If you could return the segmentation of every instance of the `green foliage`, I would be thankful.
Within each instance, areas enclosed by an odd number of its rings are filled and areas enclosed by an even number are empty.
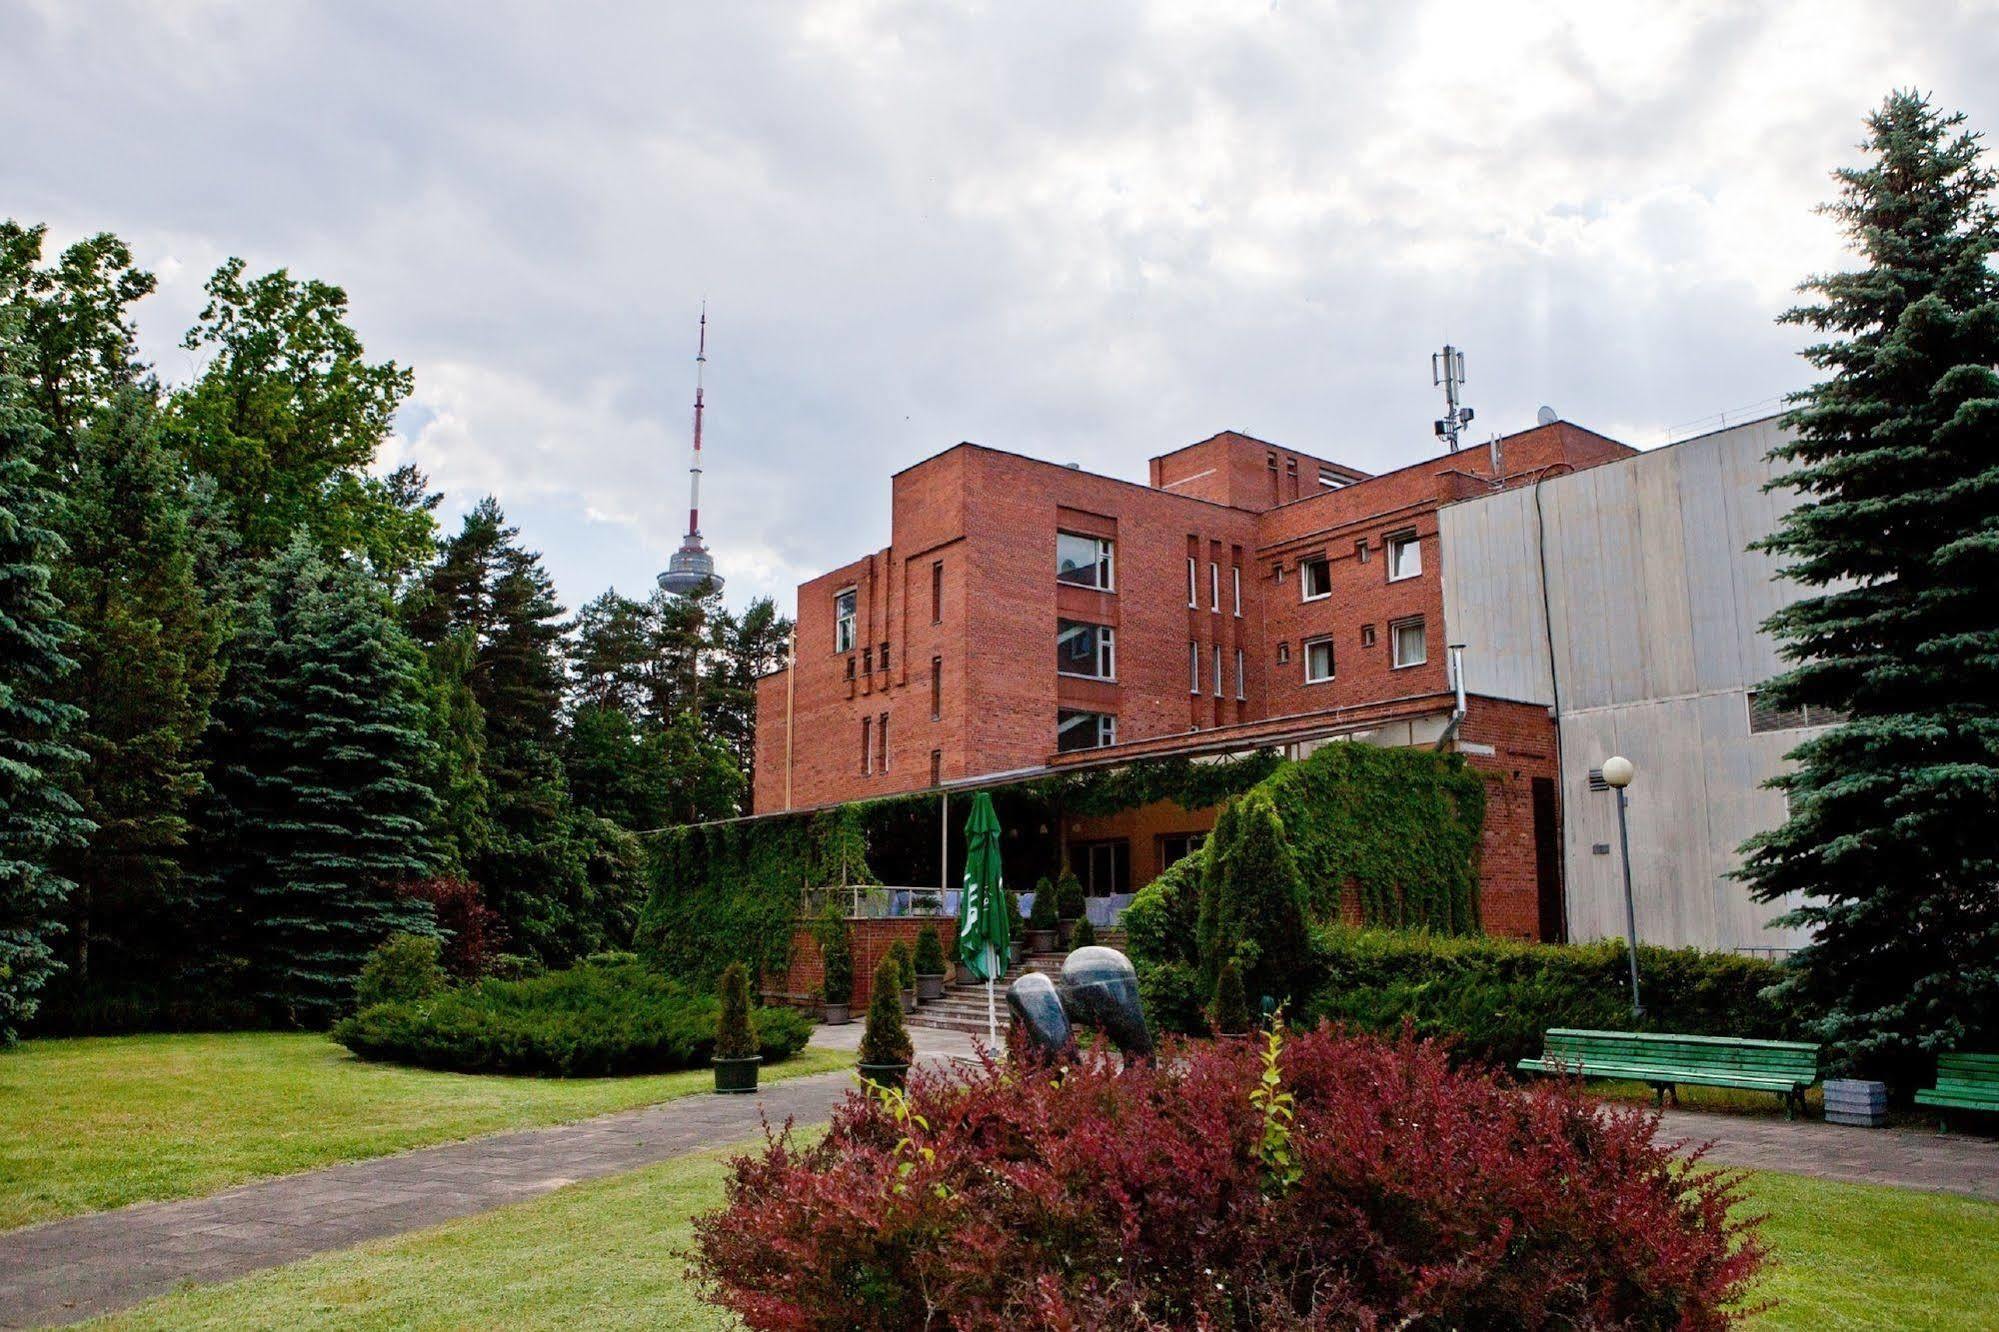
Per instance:
[[[914,966],[916,974],[931,976],[944,975],[947,969],[945,952],[936,926],[926,924],[919,932],[914,953]]]
[[[1651,1031],[1758,1038],[1794,1038],[1801,1021],[1765,994],[1785,976],[1779,964],[1735,954],[1640,946],[1639,959],[1646,1012],[1638,1021],[1630,1013],[1624,944],[1615,940],[1579,945],[1541,945],[1483,937],[1448,938],[1418,933],[1329,927],[1314,933],[1315,968],[1326,978],[1301,1016],[1330,1019],[1387,1036],[1411,1022],[1419,1035],[1450,1038],[1459,1057],[1508,1064],[1541,1053],[1543,1032],[1552,1027]]]
[[[836,904],[829,904],[815,924],[815,934],[822,953],[822,992],[825,1002],[836,1005],[847,1005],[851,1000],[853,984],[853,943],[851,926]]]
[[[431,759],[416,671],[377,587],[349,565],[324,561],[303,531],[262,568],[259,590],[234,638],[228,675],[217,705],[205,839],[217,892],[246,929],[234,942],[249,960],[251,991],[275,1019],[306,1024],[322,1022],[345,1006],[367,950],[393,931],[432,932],[429,904],[399,897],[393,885],[432,871],[427,835],[433,816],[430,790],[410,775],[423,773]]]
[[[1813,299],[1783,316],[1825,337],[1803,353],[1827,378],[1792,399],[1791,437],[1771,454],[1791,469],[1771,483],[1804,494],[1761,548],[1783,560],[1785,576],[1817,592],[1794,601],[1765,622],[1789,668],[1763,686],[1763,702],[1845,718],[1791,751],[1792,769],[1771,783],[1788,794],[1788,821],[1745,844],[1743,876],[1759,901],[1794,904],[1779,922],[1811,934],[1785,987],[1789,1003],[1819,1015],[1811,1029],[1845,1058],[1897,1079],[1918,1071],[1924,1052],[1999,1045],[1999,846],[1991,813],[1999,806],[1999,451],[1999,269],[1999,216],[1992,199],[1999,181],[1961,115],[1943,115],[1914,92],[1894,92],[1868,120],[1867,164],[1837,171],[1841,197],[1823,210],[1843,225],[1864,267],[1811,279],[1801,288]]]
[[[1071,950],[1096,945],[1095,929],[1088,917],[1083,915],[1076,922],[1071,933],[1070,946]]]
[[[367,1008],[335,1025],[332,1037],[361,1057],[458,1072],[510,1073],[568,1077],[620,1076],[702,1066],[714,1055],[719,1004],[714,997],[697,993],[634,964],[603,966],[584,964],[523,981],[487,980],[422,1001],[383,1004]],[[813,1025],[805,1016],[789,1009],[764,1008],[752,1015],[757,1049],[767,1063],[785,1060],[805,1046]]]
[[[1028,921],[1029,928],[1036,931],[1052,931],[1058,928],[1058,893],[1050,879],[1044,876],[1037,883],[1033,902],[1029,910]]]
[[[363,965],[355,987],[356,1005],[362,1009],[383,1003],[424,1000],[449,988],[449,977],[442,967],[442,943],[436,936],[398,933],[390,936],[370,952]]]
[[[1234,1035],[1245,1033],[1252,1029],[1253,1022],[1247,1002],[1242,975],[1234,958],[1230,958],[1221,963],[1214,991],[1212,1017],[1214,1029],[1221,1034]]]
[[[80,755],[64,738],[81,717],[78,709],[57,696],[73,664],[66,651],[73,633],[50,589],[50,562],[61,554],[60,539],[47,523],[48,500],[37,481],[35,458],[47,436],[23,397],[21,384],[6,369],[10,356],[0,361],[0,682],[0,856],[0,1045],[12,1044],[20,1024],[35,1016],[41,991],[56,966],[52,942],[69,883],[50,868],[54,854],[79,844],[91,829],[64,785]],[[0,305],[0,346],[11,346],[14,316]]]
[[[1266,1192],[1281,1196],[1297,1186],[1303,1175],[1303,1163],[1292,1144],[1292,1132],[1296,1119],[1296,1098],[1284,1086],[1280,1061],[1284,1045],[1284,1023],[1280,1019],[1271,1023],[1260,1052],[1261,1075],[1249,1098],[1260,1119],[1260,1128],[1256,1149]]]
[[[1202,1034],[1208,1030],[1207,1011],[1212,992],[1203,987],[1198,968],[1190,963],[1135,961],[1142,1005],[1148,1021],[1155,1029],[1190,1034]]]
[[[1196,964],[1199,960],[1198,917],[1205,857],[1198,852],[1175,862],[1135,895],[1120,918],[1130,955],[1138,962]]]
[[[900,988],[905,991],[915,989],[916,970],[911,949],[905,940],[897,940],[889,947],[888,956],[896,962],[900,979]]]
[[[1216,972],[1227,962],[1237,962],[1251,994],[1283,1000],[1303,992],[1309,984],[1309,962],[1303,884],[1272,795],[1259,787],[1225,808],[1203,850],[1206,858],[1198,928],[1202,962],[1207,972]]]
[[[751,1028],[747,973],[742,963],[733,961],[723,971],[719,985],[719,1004],[716,1021],[714,1057],[718,1059],[740,1059],[754,1056],[757,1047]]]
[[[1083,916],[1085,909],[1085,896],[1080,881],[1071,869],[1065,866],[1056,882],[1054,895],[1058,916],[1062,920],[1076,920]]]
[[[858,1056],[860,1063],[878,1065],[907,1064],[913,1059],[913,1045],[905,1027],[899,993],[902,980],[901,965],[893,955],[884,955],[873,976],[870,1000]]]
[[[540,959],[529,954],[509,953],[498,953],[493,956],[487,973],[490,978],[500,980],[526,980],[546,974],[547,969]]]

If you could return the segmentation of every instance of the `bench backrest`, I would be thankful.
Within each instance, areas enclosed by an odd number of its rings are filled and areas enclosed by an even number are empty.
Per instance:
[[[1809,1081],[1816,1081],[1820,1046],[1810,1043],[1670,1034],[1550,1028],[1545,1037],[1545,1053],[1583,1062],[1652,1065],[1716,1071],[1737,1071]]]
[[[1938,1060],[1938,1090],[1947,1090],[1954,1086],[1988,1092],[1999,1089],[1999,1054],[1954,1053],[1941,1055]]]

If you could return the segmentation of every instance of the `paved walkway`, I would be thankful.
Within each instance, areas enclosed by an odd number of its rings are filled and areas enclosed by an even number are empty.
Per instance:
[[[751,1139],[759,1132],[760,1117],[822,1122],[853,1083],[843,1071],[772,1082],[756,1098],[697,1095],[573,1124],[501,1134],[264,1181],[191,1201],[148,1204],[0,1233],[0,1328],[67,1323],[129,1306],[188,1282],[211,1283],[532,1198],[573,1182],[626,1171],[686,1153]],[[1671,1137],[1713,1142],[1712,1162],[1956,1193],[1999,1202],[1999,1143],[1984,1139],[1675,1111],[1666,1114],[1663,1131]],[[969,1056],[972,1040],[952,1032],[912,1030],[922,1060]],[[861,1027],[819,1028],[814,1043],[852,1049]]]

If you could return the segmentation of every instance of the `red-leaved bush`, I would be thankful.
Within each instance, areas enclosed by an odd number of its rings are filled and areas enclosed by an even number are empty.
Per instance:
[[[725,1208],[698,1219],[693,1268],[707,1296],[758,1329],[1053,1328],[1724,1328],[1744,1318],[1740,1303],[1766,1256],[1750,1222],[1731,1221],[1737,1178],[1676,1157],[1656,1139],[1653,1115],[1596,1106],[1561,1085],[1520,1090],[1476,1071],[1453,1071],[1441,1048],[1406,1035],[1394,1043],[1325,1028],[1287,1041],[1280,1060],[1283,1089],[1295,1098],[1288,1187],[1271,1165],[1264,1115],[1250,1099],[1261,1072],[1258,1049],[1240,1044],[1168,1047],[1158,1065],[1120,1070],[1111,1056],[1084,1054],[1061,1075],[996,1067],[912,1076],[905,1112],[855,1093],[839,1110],[828,1135],[810,1147],[772,1133],[762,1153],[733,1161]]]
[[[498,914],[485,904],[479,884],[453,876],[443,875],[399,884],[397,892],[407,898],[431,902],[438,926],[445,935],[441,960],[447,972],[459,981],[472,981],[485,974],[500,942],[500,924]]]

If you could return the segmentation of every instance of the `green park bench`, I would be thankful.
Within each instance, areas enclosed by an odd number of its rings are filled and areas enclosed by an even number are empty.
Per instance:
[[[1920,1089],[1915,1094],[1915,1103],[1938,1109],[1941,1118],[1942,1112],[1954,1109],[1999,1113],[1999,1054],[1950,1053],[1939,1056],[1936,1085],[1933,1089]]]
[[[1818,1044],[1738,1038],[1552,1028],[1545,1033],[1543,1056],[1518,1061],[1519,1072],[1641,1082],[1651,1085],[1662,1102],[1681,1085],[1720,1086],[1770,1092],[1784,1099],[1787,1117],[1794,1117],[1803,1104],[1805,1090],[1818,1080]]]

